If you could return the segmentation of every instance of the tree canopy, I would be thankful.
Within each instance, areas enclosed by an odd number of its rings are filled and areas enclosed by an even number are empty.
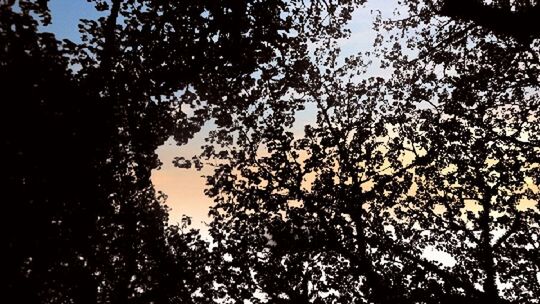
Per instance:
[[[52,21],[46,1],[0,1],[0,82],[2,86],[2,147],[8,157],[2,174],[6,192],[3,231],[5,298],[22,303],[453,303],[537,303],[540,296],[539,222],[538,202],[540,131],[538,126],[539,74],[538,1],[428,0],[397,1],[401,8],[392,19],[375,18],[376,38],[373,51],[358,50],[358,54],[342,59],[337,41],[348,38],[347,21],[364,0],[280,1],[205,1],[91,0],[102,16],[95,20],[80,20],[81,43],[59,39],[38,27]],[[170,137],[185,145],[209,119],[217,122],[200,156],[176,160],[177,167],[214,166],[205,194],[215,199],[211,209],[210,240],[206,240],[184,220],[180,226],[169,225],[165,194],[155,191],[149,175],[161,165],[155,150]],[[297,116],[308,108],[317,116],[300,134],[292,132]],[[377,63],[387,76],[367,72]],[[434,259],[430,252],[447,257],[444,261]]]
[[[341,67],[337,62],[338,50],[322,51],[304,78],[303,86],[289,96],[267,99],[251,113],[238,117],[238,124],[222,137],[212,139],[230,144],[227,152],[220,151],[215,155],[228,161],[218,162],[215,176],[209,178],[209,194],[215,197],[213,233],[234,260],[223,264],[235,279],[223,283],[232,290],[257,290],[272,302],[329,303],[337,301],[365,303],[442,303],[491,301],[497,303],[535,303],[538,299],[538,263],[537,156],[538,44],[493,29],[472,19],[449,18],[445,11],[426,11],[431,2],[408,2],[408,11],[401,19],[379,22],[381,36],[376,42],[382,66],[392,71],[391,77],[373,77],[364,72],[372,55],[349,57]],[[296,112],[307,104],[317,105],[317,120],[306,127],[303,136],[290,132]],[[425,256],[429,250],[449,258],[444,265]],[[250,275],[240,279],[235,276],[248,273],[246,263],[252,264]]]

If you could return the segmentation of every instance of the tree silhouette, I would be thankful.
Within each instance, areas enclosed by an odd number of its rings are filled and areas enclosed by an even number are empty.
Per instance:
[[[455,19],[472,22],[488,29],[497,34],[513,38],[524,43],[529,43],[538,38],[540,33],[538,29],[538,16],[540,16],[540,6],[538,2],[526,0],[520,1],[516,1],[502,0],[489,2],[481,0],[469,1],[453,0],[440,1],[439,14]]]
[[[336,66],[337,50],[328,49],[318,52],[323,55],[308,68],[302,84],[286,98],[269,93],[264,103],[235,118],[237,125],[212,137],[203,158],[217,159],[215,175],[210,177],[208,194],[215,198],[213,233],[219,248],[231,257],[219,264],[226,275],[221,283],[234,297],[258,302],[255,290],[270,302],[317,303],[347,302],[372,303],[473,303],[486,300],[496,303],[535,303],[538,298],[537,236],[538,232],[537,194],[534,188],[537,181],[537,107],[538,77],[537,44],[523,45],[519,39],[497,39],[480,28],[449,20],[438,28],[420,26],[421,17],[413,15],[407,19],[385,23],[390,29],[411,35],[408,42],[420,50],[419,56],[411,57],[398,40],[389,39],[391,48],[381,48],[382,67],[393,67],[391,78],[357,77],[366,66],[360,57],[348,58],[344,67]],[[305,128],[304,136],[290,132],[296,113],[305,105],[316,104],[317,122]],[[430,247],[455,259],[454,265],[443,265],[424,256]]]
[[[232,113],[242,111],[253,102],[246,94],[256,83],[258,73],[275,77],[280,74],[287,75],[287,81],[278,82],[284,92],[294,84],[308,55],[307,45],[314,40],[344,36],[340,29],[360,1],[315,1],[310,3],[275,1],[244,3],[233,1],[195,1],[179,3],[172,1],[91,1],[105,15],[96,20],[83,20],[80,27],[83,43],[77,44],[69,40],[57,41],[53,34],[40,32],[38,26],[52,21],[46,1],[0,1],[0,76],[4,105],[2,113],[3,149],[8,155],[3,175],[6,189],[6,219],[2,225],[5,258],[2,263],[6,287],[5,299],[27,303],[54,303],[209,302],[215,297],[212,293],[204,294],[212,284],[205,265],[210,254],[197,233],[184,227],[168,226],[164,196],[156,194],[150,180],[150,171],[160,166],[155,150],[171,135],[180,143],[186,143],[208,119],[214,118],[218,125],[229,125]]]
[[[122,174],[120,170],[132,165],[120,154],[124,151],[114,151],[111,116],[108,105],[96,101],[99,92],[94,92],[72,74],[64,51],[51,33],[37,33],[38,22],[32,17],[35,13],[47,16],[46,8],[31,2],[20,2],[20,12],[15,12],[10,5],[2,5],[2,60],[1,79],[5,101],[2,121],[4,133],[3,147],[9,158],[4,172],[6,189],[6,219],[3,223],[4,241],[6,258],[3,262],[7,286],[6,299],[28,303],[61,302],[93,303],[100,302],[123,302],[129,297],[137,297],[130,293],[141,286],[150,287],[152,283],[147,281],[161,255],[165,252],[164,233],[166,214],[162,200],[157,198],[148,180],[134,183],[134,174]],[[134,277],[134,273],[145,273],[144,277]]]
[[[209,303],[218,301],[236,303],[456,303],[537,303],[540,298],[538,244],[540,216],[537,209],[539,176],[538,81],[537,2],[513,1],[405,1],[407,11],[403,19],[376,22],[379,32],[374,53],[350,57],[341,65],[336,41],[349,35],[343,27],[356,6],[365,1],[149,1],[92,0],[102,17],[81,22],[82,43],[77,44],[37,29],[52,20],[45,1],[0,1],[0,82],[2,86],[2,147],[7,156],[2,177],[6,191],[2,227],[5,258],[1,261],[7,301],[27,303]],[[208,177],[207,195],[213,197],[211,242],[204,241],[186,217],[179,226],[169,226],[164,194],[155,193],[149,173],[161,165],[154,150],[171,136],[183,145],[209,120],[217,122],[200,157],[175,161],[180,168],[212,162],[216,173]],[[316,121],[304,127],[304,134],[291,133],[297,113],[307,108],[316,112]],[[374,55],[392,77],[376,77],[366,74]],[[426,256],[427,249],[451,256],[452,263],[444,265]]]
[[[401,67],[410,76],[406,96],[430,109],[431,116],[424,128],[433,134],[426,138],[425,132],[417,132],[415,137],[422,141],[437,142],[439,147],[433,162],[417,171],[415,180],[417,191],[401,205],[402,222],[410,225],[407,214],[414,214],[416,243],[433,246],[451,254],[457,260],[453,270],[464,281],[480,286],[484,294],[464,293],[470,303],[480,300],[496,302],[534,302],[538,296],[538,281],[534,255],[536,241],[525,234],[537,235],[538,213],[534,206],[538,200],[535,188],[537,181],[537,148],[535,143],[538,135],[536,110],[538,83],[535,76],[538,72],[538,63],[534,56],[535,46],[523,46],[511,40],[492,40],[493,37],[470,33],[467,44],[459,44],[450,48],[438,49],[415,63],[412,69]],[[402,83],[396,83],[400,90]]]
[[[215,176],[209,178],[210,187],[208,194],[216,197],[216,204],[213,210],[214,239],[223,239],[220,250],[230,254],[229,272],[248,273],[251,266],[255,277],[249,276],[242,281],[224,282],[232,290],[257,288],[272,301],[309,303],[334,299],[386,303],[404,299],[406,291],[391,276],[385,277],[379,267],[391,267],[373,262],[371,238],[381,231],[366,210],[376,207],[367,205],[392,190],[395,198],[408,189],[411,181],[408,170],[425,162],[425,158],[420,158],[405,167],[399,159],[404,150],[399,143],[388,145],[381,139],[392,135],[386,127],[394,122],[403,123],[395,118],[405,114],[388,117],[382,114],[392,109],[386,98],[385,80],[378,78],[369,78],[357,83],[350,80],[363,66],[358,58],[354,58],[343,68],[321,70],[312,65],[298,99],[268,99],[252,113],[246,113],[232,129],[236,136],[230,152],[211,150],[218,156],[224,155],[229,161],[219,164]],[[306,101],[318,105],[317,125],[306,126],[304,138],[296,139],[286,128],[292,126],[295,114]],[[247,269],[238,271],[238,264]],[[391,199],[385,199],[386,203],[393,204]],[[216,134],[216,140],[221,143],[220,136]]]

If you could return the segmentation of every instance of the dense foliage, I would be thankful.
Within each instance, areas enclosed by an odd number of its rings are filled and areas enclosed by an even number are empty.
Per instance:
[[[466,14],[468,6],[461,2],[462,16],[450,15],[448,10],[455,2],[405,1],[406,8],[393,20],[378,19],[379,36],[375,42],[376,51],[348,58],[340,65],[339,50],[323,45],[295,92],[283,96],[269,95],[250,112],[238,116],[234,127],[210,139],[209,151],[219,150],[219,144],[228,143],[227,149],[202,158],[218,158],[216,174],[209,178],[209,195],[215,197],[213,237],[221,242],[217,247],[231,255],[232,261],[221,263],[228,274],[222,283],[236,294],[244,294],[254,302],[263,295],[271,303],[317,303],[350,302],[357,303],[475,303],[537,303],[539,296],[538,234],[539,230],[538,199],[538,114],[539,44],[532,28],[519,28],[527,37],[513,33],[512,25],[499,21],[496,29]],[[305,107],[316,108],[316,122],[306,126],[303,134],[292,134],[295,115]],[[483,9],[510,14],[532,14],[538,5],[506,7],[501,3],[481,3]],[[377,62],[390,73],[390,77],[377,77],[368,73],[370,62]],[[469,3],[475,10],[480,1]],[[444,261],[434,260],[434,256],[445,257]]]
[[[232,1],[92,1],[103,16],[96,20],[81,20],[82,43],[78,44],[68,40],[58,41],[53,34],[39,31],[38,26],[52,21],[46,1],[0,1],[0,77],[2,85],[2,149],[8,158],[2,174],[6,191],[3,248],[4,255],[2,275],[7,283],[4,298],[23,303],[64,303],[191,302],[194,291],[203,287],[199,273],[204,270],[205,261],[200,249],[206,246],[195,232],[179,233],[179,227],[167,227],[167,212],[162,196],[156,195],[150,180],[150,171],[160,166],[155,149],[171,136],[183,144],[211,117],[220,125],[228,125],[232,113],[243,110],[252,101],[243,94],[255,84],[256,74],[262,71],[287,74],[290,81],[282,86],[294,85],[295,70],[306,61],[308,40],[344,35],[338,29],[348,18],[356,2],[346,1],[304,4],[300,1],[259,1],[248,3]],[[321,15],[332,15],[323,22]]]
[[[537,303],[540,296],[539,222],[538,203],[540,131],[538,124],[540,64],[539,58],[538,1],[412,0],[401,2],[392,21],[376,17],[377,38],[373,50],[342,59],[337,41],[348,37],[347,22],[362,0],[292,1],[207,1],[93,0],[102,18],[81,21],[82,43],[62,40],[38,28],[52,20],[46,1],[0,1],[0,82],[2,89],[2,149],[7,156],[2,176],[5,184],[2,275],[5,283],[4,299],[19,303],[325,303]],[[201,155],[190,160],[176,159],[178,167],[214,165],[206,194],[214,199],[210,229],[211,241],[204,240],[185,218],[181,226],[169,226],[164,194],[156,193],[149,174],[161,165],[154,150],[172,135],[180,145],[188,142],[209,119],[217,122]],[[315,119],[300,133],[293,132],[298,114],[312,111]],[[375,62],[386,75],[370,73]],[[448,257],[438,262],[429,252]]]

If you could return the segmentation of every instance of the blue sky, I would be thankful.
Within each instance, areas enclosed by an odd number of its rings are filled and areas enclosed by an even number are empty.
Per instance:
[[[68,39],[74,42],[81,42],[78,26],[80,19],[97,19],[100,15],[100,13],[96,11],[92,3],[90,3],[86,0],[52,0],[48,2],[52,15],[52,23],[48,26],[44,28],[45,31],[49,31],[55,33],[58,39]]]

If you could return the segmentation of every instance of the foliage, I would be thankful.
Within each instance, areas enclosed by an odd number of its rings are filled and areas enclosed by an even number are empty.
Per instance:
[[[81,20],[82,43],[78,44],[68,40],[58,41],[52,33],[41,32],[38,27],[52,21],[46,1],[0,1],[0,81],[2,85],[2,149],[7,155],[7,164],[3,171],[4,185],[7,190],[5,202],[3,277],[7,283],[4,298],[26,303],[106,303],[211,301],[212,297],[198,299],[197,292],[212,282],[204,279],[207,245],[196,232],[168,226],[164,195],[156,194],[150,180],[150,172],[161,165],[154,150],[172,135],[180,143],[186,143],[208,119],[215,118],[219,125],[229,125],[231,113],[242,110],[252,102],[245,94],[255,84],[258,73],[273,75],[287,74],[291,86],[307,55],[307,44],[314,40],[345,35],[339,30],[358,1],[303,2],[267,1],[242,2],[232,1],[91,1],[104,16],[94,20]]]
[[[204,1],[92,0],[102,17],[81,22],[82,43],[77,44],[37,29],[52,20],[45,1],[0,1],[0,82],[2,86],[2,149],[8,156],[2,179],[6,189],[2,273],[6,286],[5,298],[25,303],[318,303],[478,303],[537,303],[540,297],[538,248],[539,226],[538,202],[540,132],[538,128],[539,42],[535,22],[539,3],[527,1],[404,0],[395,20],[376,19],[375,52],[355,55],[341,61],[337,40],[349,36],[344,26],[361,0],[305,1]],[[161,166],[155,151],[170,135],[183,145],[209,120],[217,122],[201,155],[191,160],[176,159],[177,167],[214,163],[215,171],[208,179],[207,195],[214,199],[209,243],[190,227],[187,217],[180,226],[169,226],[164,194],[156,193],[150,180],[150,171]],[[300,113],[313,112],[315,117],[301,135],[291,132]],[[390,77],[377,77],[366,72],[377,61]],[[443,264],[426,255],[429,250],[451,257]]]
[[[537,189],[538,175],[538,42],[508,35],[474,20],[450,19],[442,12],[426,10],[434,3],[410,1],[405,18],[392,21],[380,20],[376,52],[382,67],[393,71],[387,79],[364,75],[370,57],[357,56],[346,59],[344,67],[337,64],[338,49],[321,50],[295,92],[283,97],[270,94],[252,111],[236,118],[237,124],[227,132],[216,133],[209,143],[228,144],[225,152],[210,144],[204,157],[218,159],[215,175],[209,178],[209,194],[215,198],[213,232],[223,250],[234,256],[223,271],[249,274],[223,284],[238,295],[257,303],[255,289],[270,302],[317,303],[349,302],[370,303],[442,303],[491,301],[497,303],[537,303],[539,290]],[[316,105],[317,123],[305,127],[303,135],[290,133],[296,112]],[[444,265],[425,257],[430,249],[451,258]],[[383,27],[390,32],[385,37]]]

